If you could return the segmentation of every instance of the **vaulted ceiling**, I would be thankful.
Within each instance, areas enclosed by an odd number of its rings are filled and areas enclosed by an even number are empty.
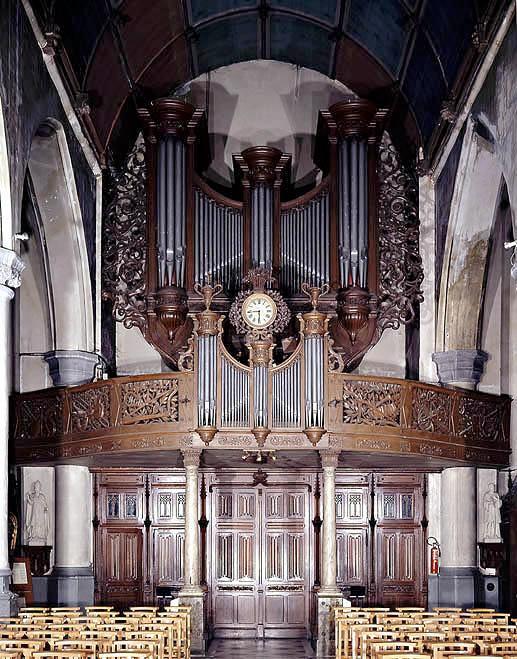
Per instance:
[[[44,31],[52,31],[54,22],[60,30],[62,47],[61,55],[69,81],[75,92],[88,92],[89,118],[99,147],[102,151],[142,99],[162,95],[204,72],[236,62],[261,58],[280,60],[311,68],[339,80],[359,94],[391,107],[392,120],[415,145],[429,145],[443,119],[459,99],[466,72],[471,72],[489,37],[510,0],[82,0],[35,0],[35,7]]]

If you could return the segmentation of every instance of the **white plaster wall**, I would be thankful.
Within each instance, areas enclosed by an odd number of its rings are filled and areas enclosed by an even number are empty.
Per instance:
[[[127,329],[120,323],[116,323],[116,353],[117,375],[127,375],[151,373],[158,373],[162,372],[162,361],[160,355],[151,345],[147,343],[142,334],[138,328]]]
[[[354,374],[369,375],[379,375],[383,376],[405,378],[405,330],[403,326],[396,330],[386,330],[377,344],[368,351],[359,366],[354,372]]]
[[[441,540],[441,473],[428,473],[427,490],[427,507],[426,514],[428,521],[428,537],[435,537],[440,544]]]
[[[437,382],[436,368],[431,356],[435,352],[436,328],[435,272],[435,193],[434,182],[429,176],[419,178],[419,208],[420,230],[420,252],[424,274],[422,289],[424,299],[420,306],[420,349],[419,372],[420,379],[429,382]]]
[[[354,94],[340,83],[312,70],[277,61],[255,60],[222,67],[199,77],[190,83],[189,99],[195,106],[206,107],[207,86],[209,90],[208,119],[208,128],[211,140],[213,160],[208,173],[209,177],[226,184],[231,181],[232,155],[250,146],[264,144],[274,146],[292,155],[293,182],[303,180],[315,168],[312,160],[313,138],[316,132],[318,111],[327,108],[335,102]]]

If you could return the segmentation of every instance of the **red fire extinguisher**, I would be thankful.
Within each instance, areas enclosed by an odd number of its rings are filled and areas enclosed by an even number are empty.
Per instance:
[[[435,537],[430,536],[427,541],[428,545],[431,547],[430,554],[430,574],[434,574],[434,575],[439,573],[439,559],[441,555],[440,545]]]

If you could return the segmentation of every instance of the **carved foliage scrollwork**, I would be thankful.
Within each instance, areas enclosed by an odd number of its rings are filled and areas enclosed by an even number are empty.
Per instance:
[[[412,427],[419,430],[444,434],[449,434],[451,431],[452,413],[452,398],[449,393],[416,387],[413,389],[412,404]]]
[[[113,316],[128,329],[135,326],[143,329],[146,324],[145,282],[146,238],[146,195],[145,172],[145,143],[140,135],[127,159],[125,166],[121,171],[112,170],[108,183],[107,203],[104,211],[103,242],[103,298],[113,302]]]
[[[129,382],[121,386],[121,419],[123,424],[146,424],[179,422],[179,379],[160,379],[156,380]]]
[[[423,277],[423,271],[419,248],[419,226],[417,196],[417,181],[402,165],[398,154],[389,136],[385,133],[380,144],[378,170],[380,184],[379,199],[379,226],[378,230],[379,246],[379,305],[378,330],[381,332],[388,328],[397,329],[402,324],[408,324],[414,319],[416,307],[423,299],[421,288]]]
[[[342,394],[343,408],[343,423],[362,424],[380,426],[400,426],[401,392],[401,385],[378,382],[355,381],[344,381]]]
[[[491,444],[498,443],[504,444],[506,440],[504,431],[505,425],[503,421],[504,410],[504,406],[500,404],[495,404],[491,401],[485,401],[465,396],[462,396],[459,401],[458,410],[458,425],[457,434],[467,440],[477,444],[481,442],[486,442]]]
[[[73,392],[70,395],[70,404],[71,428],[72,432],[86,432],[110,427],[110,387],[104,386],[95,389]]]
[[[36,438],[44,440],[55,438],[63,433],[63,400],[59,397],[43,397],[39,398],[30,398],[20,401],[17,411],[17,415],[16,438],[20,440],[29,440]]]

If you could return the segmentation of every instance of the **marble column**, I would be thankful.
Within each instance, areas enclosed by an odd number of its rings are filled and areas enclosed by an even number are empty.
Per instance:
[[[14,252],[0,247],[0,616],[9,616],[16,613],[17,605],[17,598],[9,589],[10,574],[8,538],[8,451],[9,429],[9,396],[11,387],[12,375],[11,342],[11,302],[14,297],[14,289],[21,285],[21,274],[25,266]]]
[[[477,479],[475,467],[456,467],[445,469],[441,475],[441,555],[439,576],[430,579],[429,588],[429,606],[457,606],[465,608],[474,606],[476,602],[476,591],[478,580],[477,557]]]
[[[337,558],[335,484],[336,469],[338,464],[339,451],[321,450],[320,455],[323,472],[323,502],[322,551],[321,560],[322,570],[321,585],[318,595],[318,629],[317,656],[321,657],[333,655],[335,651],[334,644],[334,625],[333,608],[341,603],[342,595],[336,584],[337,566]]]
[[[56,605],[83,606],[92,604],[94,595],[94,581],[92,563],[92,506],[91,476],[87,467],[74,465],[57,465],[55,469],[55,561],[54,568],[48,582],[48,601]]]
[[[200,583],[200,559],[199,550],[200,546],[199,529],[199,465],[202,449],[186,449],[182,451],[186,477],[185,504],[185,533],[184,556],[184,584],[179,596],[181,602],[192,606],[191,642],[192,650],[197,653],[201,653],[205,650],[204,627],[204,603],[205,593]]]

